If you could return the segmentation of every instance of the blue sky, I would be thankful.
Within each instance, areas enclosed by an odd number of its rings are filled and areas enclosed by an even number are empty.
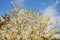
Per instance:
[[[0,0],[0,15],[3,15],[5,11],[7,11],[11,9],[11,7],[10,2],[13,1],[14,1],[14,2],[16,5],[19,4],[24,8],[29,9],[31,8],[33,10],[41,11],[45,10],[48,6],[52,6],[57,2],[55,1],[59,1],[59,3],[55,6],[54,6],[56,11],[59,13],[60,13],[60,0]]]
[[[30,9],[35,10],[43,13],[47,16],[51,16],[53,22],[55,22],[57,19],[59,23],[56,25],[59,30],[60,28],[60,0],[0,0],[0,16],[4,15],[6,11],[10,11],[11,9],[11,7],[10,2],[13,1],[15,5],[19,4],[24,8],[29,9],[32,8]]]
[[[6,13],[6,11],[11,9],[11,5],[10,4],[11,0],[0,0],[0,16],[4,14],[5,11]]]
[[[0,16],[4,14],[4,12],[11,10],[11,4],[10,3],[11,3],[11,1],[13,1],[15,5],[20,4],[23,8],[30,9],[31,8],[32,10],[40,11],[40,12],[44,12],[48,14],[49,13],[50,15],[55,15],[55,14],[58,16],[60,16],[60,0],[0,0]],[[56,14],[57,13],[57,14]]]

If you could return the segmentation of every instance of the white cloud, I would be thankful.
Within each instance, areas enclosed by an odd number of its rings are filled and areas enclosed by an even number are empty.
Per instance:
[[[47,17],[50,16],[51,17],[51,21],[55,24],[58,20],[58,24],[55,26],[59,25],[60,27],[60,16],[56,15],[58,14],[58,12],[55,7],[56,7],[59,2],[57,1],[59,0],[57,0],[55,4],[53,5],[48,6],[47,8],[43,10],[43,14]],[[49,28],[50,28],[50,27],[49,26]]]
[[[56,3],[53,5],[55,6],[60,3],[60,0],[56,0]]]
[[[60,0],[56,0],[55,4],[48,6],[44,11],[43,9],[43,13],[47,16],[54,16],[59,13],[57,11],[55,8],[60,2]]]
[[[48,6],[44,11],[43,9],[43,13],[47,16],[53,16],[57,14],[57,12],[54,7],[50,6]]]

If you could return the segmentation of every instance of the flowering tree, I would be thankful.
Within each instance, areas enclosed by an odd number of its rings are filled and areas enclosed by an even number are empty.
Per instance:
[[[53,23],[51,20],[51,18],[52,17],[48,16],[47,17],[43,14],[39,16],[38,16],[36,12],[31,12],[31,10],[22,9],[19,5],[16,7],[14,6],[13,2],[11,2],[12,8],[11,12],[12,10],[12,14],[9,15],[9,13],[7,11],[4,19],[4,17],[1,17],[0,22],[0,40],[51,40],[51,38],[52,38],[54,34],[58,34],[60,32],[56,29],[55,28],[55,27],[57,23],[58,22]],[[2,22],[2,20],[3,20],[3,21]],[[48,38],[50,39],[47,39]]]

